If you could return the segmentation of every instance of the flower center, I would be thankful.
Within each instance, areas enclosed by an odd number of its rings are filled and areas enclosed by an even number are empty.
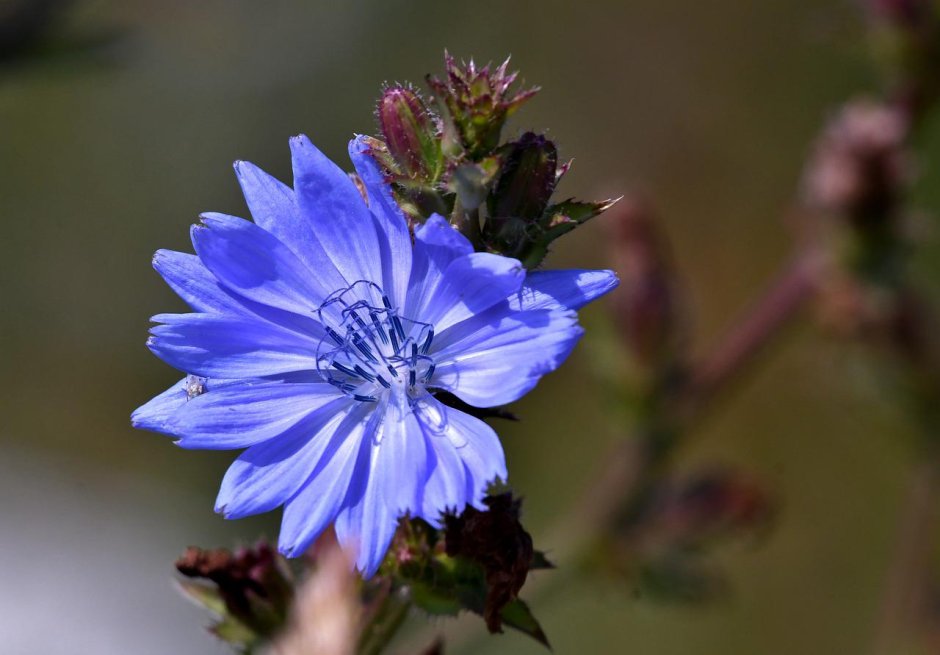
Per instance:
[[[331,294],[317,310],[321,324],[325,326],[327,336],[322,339],[317,349],[317,369],[325,380],[356,400],[363,402],[378,402],[386,392],[393,390],[406,393],[410,397],[418,396],[434,374],[435,363],[428,354],[434,335],[433,325],[400,316],[382,289],[369,281],[358,281]]]

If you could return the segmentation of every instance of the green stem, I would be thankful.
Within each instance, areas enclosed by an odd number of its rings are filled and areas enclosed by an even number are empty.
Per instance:
[[[394,590],[390,590],[385,596],[380,605],[363,631],[357,651],[357,655],[378,655],[387,647],[402,625],[412,604],[409,598]]]

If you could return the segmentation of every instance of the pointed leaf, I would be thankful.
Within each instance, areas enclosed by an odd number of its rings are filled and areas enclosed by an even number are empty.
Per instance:
[[[545,633],[527,605],[523,600],[516,599],[505,606],[500,613],[504,624],[517,630],[531,637],[549,649],[552,649]]]

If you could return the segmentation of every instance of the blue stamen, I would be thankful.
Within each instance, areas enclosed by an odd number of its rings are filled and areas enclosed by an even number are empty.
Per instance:
[[[355,371],[337,362],[333,362],[333,367],[342,372],[352,377],[356,378],[360,377]]]
[[[393,348],[396,354],[400,351],[400,345],[397,337],[395,331],[391,328],[389,328],[388,332],[389,338],[390,336],[392,342]]]
[[[368,332],[369,329],[368,326],[362,318],[356,313],[352,311],[351,315],[363,331]]]
[[[434,331],[433,327],[429,327],[427,335],[424,343],[421,349],[422,354],[427,354],[430,348],[434,335]]]
[[[353,397],[355,400],[363,402],[376,402],[377,398],[373,396],[367,396],[358,394],[354,394]]]
[[[369,314],[376,332],[384,344],[388,344],[388,338],[386,335],[384,330],[381,325],[375,312],[373,311],[369,313]]]
[[[381,375],[377,375],[375,379],[387,389],[391,388],[391,386],[389,382],[384,379]]]
[[[428,368],[424,376],[424,381],[429,382],[434,373],[436,366],[434,363],[431,363]]]
[[[418,351],[417,344],[413,342],[411,352],[411,366],[413,367],[417,365],[418,355]]]
[[[404,342],[406,339],[405,333],[401,322],[398,316],[393,314],[391,315],[391,319],[401,341]]]
[[[414,369],[409,370],[409,385],[413,387],[416,383],[416,373]]]
[[[375,376],[365,370],[359,365],[355,365],[354,369],[357,374],[363,378],[371,382],[375,380]]]
[[[387,367],[389,371],[395,379],[398,377],[398,373],[396,369],[390,364]]]
[[[326,330],[329,336],[339,345],[345,345],[345,341],[342,338],[336,331],[329,327],[327,327]]]
[[[353,333],[352,337],[356,348],[370,361],[374,363],[378,362],[371,350],[358,334]]]

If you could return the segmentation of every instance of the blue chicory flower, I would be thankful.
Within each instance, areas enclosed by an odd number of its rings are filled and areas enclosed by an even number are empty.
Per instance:
[[[133,425],[176,436],[179,447],[197,449],[244,449],[223,478],[215,510],[231,519],[284,507],[278,548],[288,556],[300,555],[331,522],[343,547],[357,554],[357,568],[369,577],[380,565],[401,516],[408,514],[439,526],[442,514],[471,505],[480,509],[489,483],[508,477],[502,447],[494,431],[482,421],[438,401],[433,392],[444,389],[473,406],[493,407],[517,400],[565,359],[582,333],[574,310],[612,289],[618,281],[611,271],[564,270],[526,273],[518,260],[474,250],[469,242],[440,216],[433,216],[410,235],[404,218],[361,138],[350,142],[350,155],[368,196],[366,201],[353,181],[303,136],[291,139],[294,190],[247,162],[236,162],[235,170],[254,222],[209,212],[191,229],[195,255],[163,250],[154,255],[154,267],[194,313],[155,315],[148,346],[159,357],[188,376],[134,412]]]

